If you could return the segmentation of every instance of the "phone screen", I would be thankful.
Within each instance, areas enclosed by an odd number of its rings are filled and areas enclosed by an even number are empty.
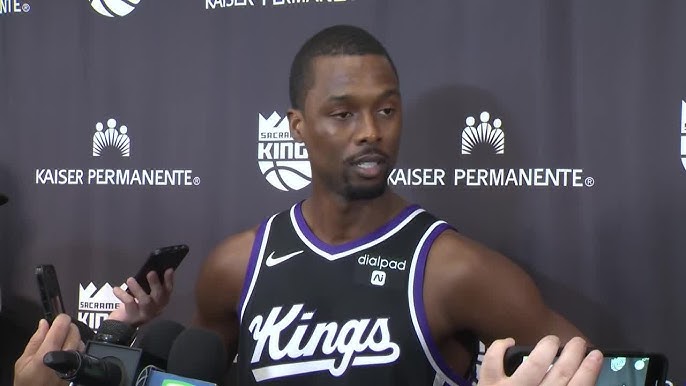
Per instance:
[[[601,372],[595,386],[644,386],[646,382],[650,360],[648,357],[605,357]],[[523,361],[529,358],[524,355]]]

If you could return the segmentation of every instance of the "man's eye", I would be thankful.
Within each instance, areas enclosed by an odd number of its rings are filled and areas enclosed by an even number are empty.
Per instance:
[[[339,112],[331,115],[333,116],[340,119],[346,119],[351,117],[352,115],[352,113],[348,112]]]
[[[395,109],[393,108],[385,108],[379,111],[384,115],[388,116],[393,114],[395,111]]]

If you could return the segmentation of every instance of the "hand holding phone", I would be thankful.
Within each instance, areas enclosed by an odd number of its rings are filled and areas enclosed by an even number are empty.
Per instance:
[[[161,248],[153,251],[134,277],[135,280],[126,280],[129,287],[124,291],[118,287],[114,287],[114,295],[124,304],[111,312],[108,319],[117,320],[136,327],[146,323],[161,313],[164,308],[169,301],[172,289],[171,283],[165,283],[164,273],[169,269],[176,269],[190,249],[185,244]],[[151,285],[148,281],[148,273],[155,272],[161,286],[153,282],[153,287],[159,288],[159,291],[151,291]]]
[[[176,270],[189,251],[189,246],[182,244],[179,245],[169,246],[157,249],[152,252],[144,264],[139,269],[134,278],[144,291],[149,294],[151,290],[147,276],[149,272],[154,271],[156,274],[161,284],[164,284],[164,274],[167,269],[171,268]],[[132,294],[128,288],[127,293]]]
[[[649,386],[664,385],[666,381],[668,362],[665,356],[661,354],[637,351],[619,350],[601,350],[604,356],[603,364],[595,386],[614,386],[618,385],[633,386]],[[533,347],[521,346],[512,346],[505,353],[505,371],[508,376],[512,375],[521,364],[525,362],[531,353]],[[562,354],[559,349],[555,361]],[[593,349],[589,348],[585,351],[587,355]]]
[[[66,313],[63,302],[60,288],[55,268],[50,263],[36,266],[35,272],[43,310],[44,317],[50,325],[58,314]]]

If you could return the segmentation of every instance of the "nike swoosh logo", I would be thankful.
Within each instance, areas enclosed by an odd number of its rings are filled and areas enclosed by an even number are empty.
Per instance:
[[[267,257],[266,262],[267,267],[271,267],[283,262],[291,258],[304,252],[304,250],[300,250],[300,251],[295,252],[279,257],[275,258],[273,257],[275,252],[273,252]]]

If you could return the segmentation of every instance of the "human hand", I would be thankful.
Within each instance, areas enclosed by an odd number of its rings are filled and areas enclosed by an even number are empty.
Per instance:
[[[599,350],[594,350],[583,358],[586,351],[586,344],[584,340],[578,337],[570,340],[565,346],[560,356],[551,368],[560,344],[559,338],[552,336],[547,336],[540,340],[525,362],[520,365],[511,377],[506,377],[504,369],[504,357],[507,349],[515,344],[514,340],[510,338],[494,341],[485,354],[479,377],[479,386],[594,386],[599,375],[603,361],[603,357]]]
[[[14,386],[26,386],[43,385],[47,386],[68,385],[66,381],[60,379],[54,371],[43,364],[43,358],[45,354],[52,351],[74,350],[85,351],[85,346],[81,340],[78,329],[75,325],[71,323],[71,318],[65,314],[60,314],[54,320],[51,327],[45,319],[40,320],[37,330],[29,341],[21,357],[15,362],[14,373]]]
[[[164,272],[164,284],[161,283],[156,272],[152,271],[148,272],[147,279],[151,289],[150,294],[146,293],[136,280],[131,277],[127,279],[126,283],[133,296],[118,287],[113,288],[113,293],[123,304],[109,314],[108,319],[117,320],[131,325],[137,327],[148,322],[160,314],[169,301],[173,288],[173,269],[169,268]]]

